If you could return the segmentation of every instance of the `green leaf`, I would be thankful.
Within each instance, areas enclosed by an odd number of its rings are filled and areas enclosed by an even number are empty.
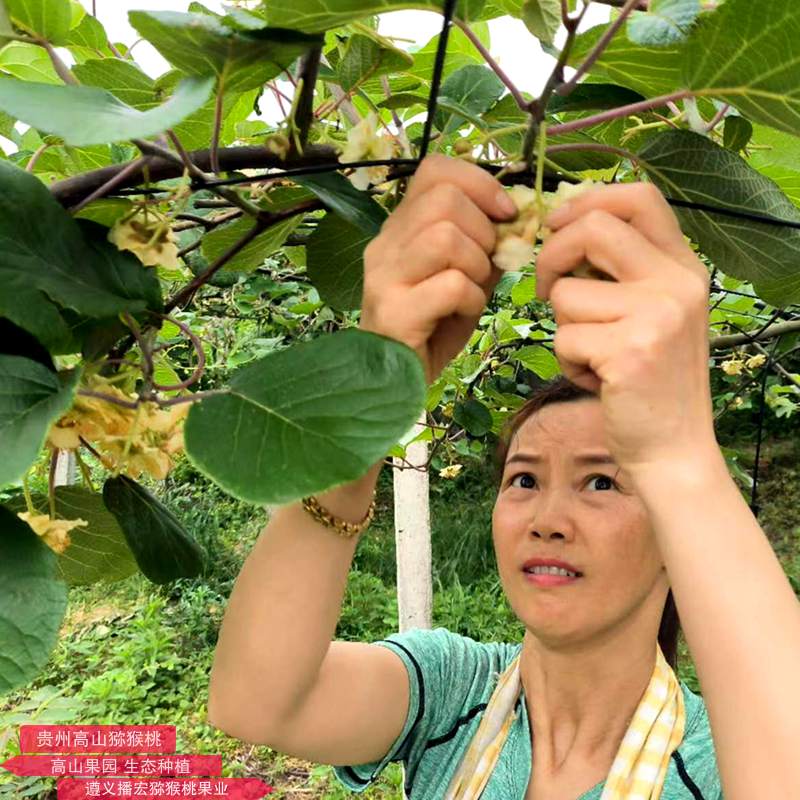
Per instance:
[[[204,549],[186,532],[179,521],[160,501],[141,485],[124,475],[106,480],[103,489],[103,500],[107,509],[114,515],[143,574],[153,583],[164,584],[183,577],[195,577],[203,571],[206,555]]]
[[[544,380],[549,380],[560,373],[560,366],[556,357],[551,351],[540,345],[531,345],[520,348],[511,355],[511,358],[520,362],[525,367]]]
[[[63,209],[38,178],[6,162],[0,160],[0,249],[4,254],[0,267],[0,309],[19,301],[20,293],[35,304],[26,310],[26,320],[33,314],[47,314],[50,303],[73,309],[80,314],[97,318],[113,317],[125,310],[135,313],[146,309],[161,310],[160,286],[154,270],[144,268],[132,254],[121,252],[107,240],[107,230],[101,226],[84,220],[75,220]],[[14,322],[37,336],[41,331],[20,320]]]
[[[793,221],[800,222],[800,213],[774,182],[760,174],[736,154],[717,145],[704,136],[689,131],[671,130],[652,139],[637,153],[642,167],[666,196]],[[782,227],[699,210],[674,207],[684,232],[696,241],[703,253],[726,274],[751,282],[758,296],[777,307],[800,301],[800,273],[796,266],[800,257],[800,230]]]
[[[69,144],[80,146],[106,143],[150,136],[172,127],[203,105],[209,98],[213,85],[213,78],[188,78],[180,84],[171,98],[161,106],[146,112],[139,111],[123,103],[107,91],[87,86],[53,86],[10,79],[0,79],[0,109],[39,130],[60,136]]]
[[[561,0],[527,0],[523,4],[521,12],[523,22],[531,33],[543,42],[550,45],[554,45],[554,39],[561,25]]]
[[[774,181],[796,206],[800,207],[800,139],[766,126],[754,124],[753,144],[767,147],[768,149],[751,150],[748,163],[762,174]]]
[[[677,91],[683,87],[681,46],[675,45],[657,47],[637,45],[623,36],[615,35],[591,68],[590,75],[603,77],[648,97],[658,96]],[[609,24],[596,26],[583,33],[577,35],[567,63],[574,67],[582,63],[608,28]]]
[[[298,214],[282,221],[271,227],[252,241],[227,263],[222,269],[230,271],[251,271],[262,265],[267,258],[280,248],[288,236],[302,222],[302,215]],[[231,223],[219,227],[204,236],[201,247],[203,255],[210,264],[214,262],[245,236],[255,223],[250,217],[243,217]]]
[[[88,526],[75,527],[69,534],[70,543],[63,554],[57,554],[56,574],[70,586],[87,585],[95,583],[109,583],[121,580],[139,571],[137,563],[115,518],[105,507],[101,494],[78,486],[58,486],[55,490],[56,517],[71,520],[82,519],[88,522]],[[39,513],[49,514],[47,495],[34,494],[32,498],[34,506]],[[23,497],[19,495],[6,503],[7,507],[14,512],[25,511],[26,505]]]
[[[319,223],[306,244],[308,276],[319,293],[321,299],[336,311],[350,311],[360,308],[363,293],[364,249],[375,234],[365,232],[334,213],[329,213]]]
[[[372,199],[368,193],[356,189],[349,180],[338,172],[331,172],[299,176],[292,176],[292,180],[314,193],[328,207],[342,218],[362,231],[373,236],[377,234],[388,215],[385,209]]]
[[[115,58],[93,59],[71,68],[74,74],[81,84],[107,90],[123,103],[140,111],[146,111],[158,106],[159,102],[156,96],[155,81],[147,75],[133,63]]]
[[[65,44],[72,25],[72,11],[69,0],[4,0],[6,9],[13,23],[28,34],[48,40],[51,44],[58,45]]]
[[[738,152],[744,149],[751,140],[753,133],[753,126],[746,118],[733,114],[731,114],[724,119],[723,144],[728,149]]]
[[[495,72],[485,66],[467,65],[452,73],[441,85],[439,94],[442,99],[447,98],[471,114],[479,115],[493,106],[503,93],[504,85]],[[463,124],[464,118],[460,115],[437,109],[434,119],[434,125],[446,135],[455,131]]]
[[[61,85],[62,83],[44,49],[36,45],[23,42],[11,42],[0,50],[0,71],[22,80]]]
[[[347,329],[274,353],[235,372],[228,395],[211,397],[192,405],[185,426],[186,453],[194,465],[234,496],[254,503],[280,504],[360,478],[413,424],[424,404],[426,391],[423,364],[412,349],[393,339],[355,329]]]
[[[0,463],[0,486],[20,480],[35,459],[45,441],[50,425],[71,407],[80,370],[58,375],[37,362],[18,356],[0,355],[0,447],[3,457]]]
[[[321,32],[362,19],[374,14],[381,14],[405,8],[413,8],[442,11],[443,3],[430,0],[410,3],[406,0],[335,0],[297,0],[291,3],[271,3],[266,5],[267,20],[269,25],[313,33]],[[478,18],[483,8],[484,0],[459,0],[455,11],[456,15],[467,21],[473,21]]]
[[[627,36],[630,41],[636,44],[650,46],[661,46],[683,41],[701,10],[700,0],[652,0],[647,12],[634,12],[627,20]]]
[[[511,299],[514,306],[522,306],[527,305],[533,301],[536,295],[536,279],[535,275],[528,275],[521,278],[511,289]]]
[[[468,400],[455,404],[453,411],[453,420],[473,436],[483,436],[491,430],[492,426],[492,417],[488,408],[478,400],[474,398],[469,398]]]
[[[732,105],[750,119],[796,135],[800,135],[800,5],[793,0],[771,0],[766,19],[762,7],[747,0],[728,0],[715,11],[700,17],[682,52],[683,82],[699,95],[713,96]]]
[[[342,88],[349,92],[357,85],[361,85],[370,77],[402,71],[413,65],[413,57],[404,51],[393,46],[390,40],[381,38],[384,42],[376,41],[375,37],[361,34],[354,34],[348,40],[344,53],[338,66],[339,81]]]
[[[67,605],[67,585],[55,577],[56,555],[30,528],[27,524],[8,509],[0,507],[0,654],[0,696],[30,682],[47,663],[56,644]]]
[[[90,50],[103,51],[108,51],[108,37],[102,23],[95,17],[90,14],[86,14],[78,25],[71,29],[64,43],[68,48],[85,48]]]
[[[613,84],[599,83],[580,83],[565,98],[553,92],[548,102],[547,113],[552,114],[574,111],[595,111],[613,109],[626,105],[635,103],[645,99],[641,94],[630,89]]]
[[[305,35],[294,30],[278,30],[268,27],[255,31],[242,31],[231,29],[210,15],[166,11],[162,12],[130,11],[129,16],[130,24],[173,65],[189,75],[206,76],[213,74],[224,80],[224,91],[242,91],[260,86],[265,82],[278,75],[311,47],[322,44],[322,37]]]

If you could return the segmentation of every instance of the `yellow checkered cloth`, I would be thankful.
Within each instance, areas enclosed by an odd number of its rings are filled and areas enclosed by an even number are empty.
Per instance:
[[[657,642],[656,664],[650,681],[624,736],[606,780],[601,800],[659,800],[671,755],[683,739],[685,727],[685,711],[683,694],[678,680]],[[519,667],[521,652],[503,673],[499,674],[498,683],[490,699],[480,724],[444,796],[444,800],[478,800],[491,775],[516,714],[514,709],[522,688]]]

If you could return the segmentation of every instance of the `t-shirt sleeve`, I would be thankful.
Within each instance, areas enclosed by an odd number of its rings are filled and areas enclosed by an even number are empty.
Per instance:
[[[444,628],[430,629],[413,628],[373,643],[390,649],[402,659],[409,677],[410,700],[406,721],[396,740],[382,759],[365,764],[334,767],[334,774],[345,787],[356,792],[362,792],[379,776],[389,762],[403,761],[412,775],[425,749],[427,741],[437,735],[448,722],[457,717],[463,705],[463,696],[454,688],[454,675],[469,674],[469,666],[464,663],[468,650],[464,643],[471,641]]]

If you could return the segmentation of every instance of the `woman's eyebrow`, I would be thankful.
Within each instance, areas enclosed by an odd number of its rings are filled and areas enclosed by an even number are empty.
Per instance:
[[[575,457],[574,462],[582,464],[616,464],[614,459],[609,453],[585,453]],[[543,459],[540,455],[531,453],[518,453],[508,459],[506,463],[509,464],[516,462],[541,463]]]

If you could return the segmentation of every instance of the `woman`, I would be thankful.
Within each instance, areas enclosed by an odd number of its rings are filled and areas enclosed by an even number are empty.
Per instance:
[[[364,529],[382,460],[358,481],[276,509],[237,579],[222,626],[211,676],[208,721],[234,736],[316,762],[332,764],[344,784],[359,792],[393,759],[405,761],[408,796],[423,798],[562,800],[719,799],[800,797],[800,768],[794,755],[800,736],[800,608],[779,562],[729,474],[714,435],[708,369],[708,274],[682,237],[676,218],[660,193],[645,183],[601,187],[573,200],[545,221],[553,231],[537,258],[537,296],[552,303],[558,327],[554,344],[569,389],[535,409],[529,402],[513,420],[493,517],[493,537],[500,576],[510,604],[527,629],[522,644],[478,643],[445,630],[411,630],[374,644],[332,641],[359,532]],[[489,261],[496,241],[493,222],[508,219],[499,182],[475,165],[433,154],[423,161],[401,202],[366,249],[361,328],[402,341],[418,353],[430,384],[466,344],[501,274]],[[671,588],[703,691],[702,700],[678,682],[666,656],[675,657],[669,639],[659,635]],[[569,562],[580,576],[559,586],[524,572],[528,561],[536,558]],[[608,274],[614,282],[563,277],[586,259]]]

